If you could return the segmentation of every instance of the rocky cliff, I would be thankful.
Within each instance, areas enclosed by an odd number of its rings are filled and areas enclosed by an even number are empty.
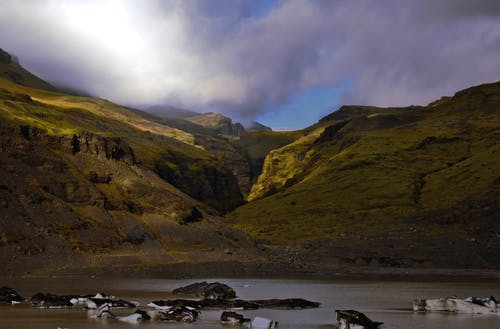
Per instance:
[[[231,118],[226,117],[218,113],[211,112],[186,118],[186,120],[210,129],[220,135],[230,136],[234,136],[238,137],[244,134],[245,130],[243,126],[239,123],[233,123]]]
[[[70,270],[74,268],[100,268],[130,265],[151,266],[182,262],[190,263],[231,260],[229,253],[246,257],[252,247],[243,234],[223,226],[211,208],[193,199],[146,168],[139,164],[133,148],[122,139],[104,137],[90,133],[56,136],[47,135],[42,129],[25,125],[7,125],[3,123],[0,129],[0,209],[0,225],[1,229],[0,256],[2,263],[2,273],[22,273],[26,271],[45,271]]]
[[[117,105],[102,99],[63,94],[25,70],[7,54],[2,51],[0,67],[0,229],[0,258],[3,274],[91,268],[100,268],[128,266],[164,266],[168,264],[197,264],[206,262],[245,261],[255,259],[256,249],[246,235],[223,224],[219,218],[220,213],[234,208],[244,202],[236,178],[223,162],[197,142],[193,134],[160,121],[152,120],[146,113]]]
[[[220,161],[225,169],[229,170],[236,179],[240,192],[246,195],[250,190],[252,183],[252,168],[247,158],[246,152],[239,147],[236,143],[239,139],[228,138],[222,136],[212,129],[196,124],[182,118],[174,117],[170,117],[170,111],[153,114],[140,113],[146,115],[150,121],[161,123],[180,130],[192,136],[193,144],[212,154],[218,161]],[[232,204],[240,205],[242,200],[238,199]],[[229,187],[234,191],[233,187]]]
[[[136,150],[137,161],[145,167],[156,172],[169,182],[191,196],[221,211],[226,211],[244,203],[235,177],[214,155],[195,144],[193,135],[182,130],[149,120],[139,112],[121,107],[104,100],[85,97],[76,97],[24,87],[0,79],[0,114],[6,122],[14,122],[20,125],[26,124],[38,128],[42,128],[50,135],[58,136],[62,135],[79,134],[86,131],[97,135],[118,138],[127,143]]]

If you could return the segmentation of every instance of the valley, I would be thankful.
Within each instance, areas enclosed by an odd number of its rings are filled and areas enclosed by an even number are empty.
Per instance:
[[[174,276],[176,269],[186,275],[233,273],[243,270],[256,275],[260,273],[311,275],[337,271],[368,271],[398,272],[404,269],[498,269],[500,265],[500,175],[500,82],[472,87],[424,106],[385,108],[362,106],[343,106],[309,127],[297,131],[275,132],[260,124],[248,129],[219,114],[176,110],[170,114],[150,113],[118,105],[103,99],[66,94],[22,68],[8,53],[0,51],[0,258],[4,266],[3,274],[70,272],[93,272],[146,273],[154,268]]]

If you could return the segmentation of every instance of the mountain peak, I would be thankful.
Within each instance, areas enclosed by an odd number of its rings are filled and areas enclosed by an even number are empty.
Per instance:
[[[194,123],[213,130],[219,135],[236,136],[238,137],[245,133],[244,127],[239,123],[233,123],[231,118],[225,116],[219,113],[210,112],[186,118],[186,120],[190,121]]]
[[[256,121],[252,121],[251,123],[246,126],[245,127],[247,131],[272,131],[272,128],[271,128],[260,123]]]

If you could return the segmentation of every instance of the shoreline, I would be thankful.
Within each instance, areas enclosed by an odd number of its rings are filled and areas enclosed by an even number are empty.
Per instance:
[[[348,267],[336,268],[328,266],[316,270],[300,267],[285,267],[281,264],[226,262],[208,262],[206,263],[181,263],[147,266],[121,266],[101,268],[96,267],[48,270],[35,270],[25,273],[0,273],[0,277],[34,278],[39,277],[101,277],[105,276],[120,277],[179,279],[196,279],[211,278],[230,279],[237,278],[260,279],[305,280],[331,281],[344,280],[411,281],[469,281],[479,279],[483,281],[500,281],[500,269],[412,268],[362,267]]]

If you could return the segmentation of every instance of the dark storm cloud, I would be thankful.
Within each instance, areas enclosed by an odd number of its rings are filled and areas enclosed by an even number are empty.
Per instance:
[[[496,0],[453,0],[455,1],[447,0],[436,0],[434,1],[424,1],[417,3],[417,9],[421,10],[428,15],[442,17],[462,17],[485,16],[500,16],[500,1]]]
[[[141,105],[164,103],[200,110],[215,110],[241,117],[250,117],[283,104],[299,92],[322,85],[343,84],[348,80],[353,85],[342,101],[384,106],[393,105],[422,104],[466,86],[499,79],[500,67],[500,3],[492,0],[447,0],[421,1],[417,0],[341,1],[330,0],[244,1],[217,0],[193,1],[20,1],[0,0],[0,46],[16,54],[27,67],[49,80],[68,85],[126,104]]]

